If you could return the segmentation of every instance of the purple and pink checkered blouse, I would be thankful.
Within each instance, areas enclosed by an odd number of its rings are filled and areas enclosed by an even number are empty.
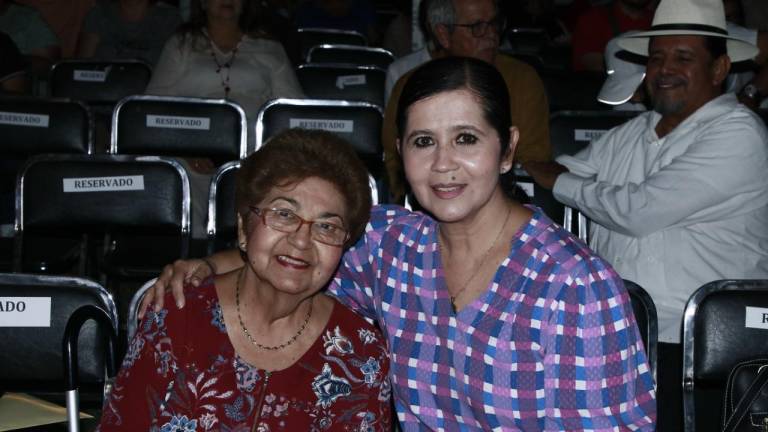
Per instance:
[[[628,295],[618,275],[608,264],[534,207],[534,216],[511,239],[509,256],[500,264],[486,292],[454,315],[445,283],[437,242],[438,223],[430,217],[394,206],[375,206],[365,236],[346,255],[329,289],[341,302],[380,324],[391,353],[391,378],[399,420],[403,431],[439,430],[452,431],[492,430],[497,431],[594,431],[654,430],[656,411],[653,382]]]

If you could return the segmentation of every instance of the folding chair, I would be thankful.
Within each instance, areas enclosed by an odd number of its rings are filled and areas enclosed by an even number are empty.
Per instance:
[[[341,44],[367,46],[367,38],[359,32],[344,30],[338,30],[319,28],[299,28],[297,31],[301,59],[305,59],[311,48],[317,45],[328,44]]]
[[[48,99],[9,97],[1,97],[0,102],[0,148],[2,148],[2,157],[0,161],[0,247],[0,268],[7,271],[11,269],[12,236],[14,213],[14,195],[17,173],[27,158],[35,154],[53,153],[91,154],[93,150],[92,134],[93,120],[89,109],[82,103],[65,99]]]
[[[654,383],[656,381],[657,359],[658,331],[658,321],[656,307],[650,295],[639,285],[627,279],[623,279],[624,284],[629,294],[635,317],[645,349]]]
[[[16,271],[47,272],[72,271],[72,267],[64,264],[76,264],[74,274],[89,275],[105,280],[106,275],[146,278],[155,275],[164,264],[189,255],[189,185],[187,175],[182,166],[174,160],[160,157],[106,156],[68,156],[44,155],[32,158],[21,172],[17,186],[14,267]],[[61,263],[62,256],[73,256],[70,263]]]
[[[151,77],[151,68],[147,63],[137,60],[94,61],[89,60],[62,60],[54,65],[51,70],[50,83],[52,97],[61,97],[81,100],[92,105],[107,105],[111,107],[124,97],[130,95],[143,93]]]
[[[210,255],[216,252],[237,247],[237,222],[235,203],[235,186],[236,174],[240,167],[240,161],[234,161],[221,166],[211,181],[208,208],[207,232],[208,238],[208,254]],[[379,204],[379,195],[375,179],[369,174],[369,185],[373,204]]]
[[[554,158],[563,155],[573,155],[585,148],[594,140],[600,137],[609,130],[635,117],[640,112],[632,111],[559,111],[551,114],[549,123],[551,144]],[[588,242],[588,229],[589,221],[578,209],[574,220],[573,208],[565,207],[563,217],[563,227],[575,234],[585,242]]]
[[[245,157],[247,152],[247,124],[244,110],[237,104],[226,100],[138,95],[125,97],[116,106],[112,116],[112,125],[110,154],[159,155],[210,158],[219,164]]]
[[[309,51],[306,60],[307,63],[321,64],[329,63],[334,64],[350,64],[358,66],[375,66],[385,70],[395,59],[394,55],[389,51],[383,48],[341,44],[323,44],[312,47]]]
[[[317,99],[334,99],[354,101],[365,101],[383,107],[385,103],[384,94],[386,70],[373,66],[356,66],[345,64],[305,64],[299,66],[297,70],[297,77],[307,97]]]
[[[109,293],[100,285],[87,279],[70,277],[21,274],[0,274],[0,337],[3,341],[4,349],[0,351],[0,386],[4,391],[31,393],[58,400],[65,396],[70,431],[78,430],[79,393],[81,389],[91,407],[99,407],[109,388],[108,384],[116,372],[115,344],[118,318],[115,305]],[[85,322],[92,318],[97,322]]]
[[[289,128],[322,129],[336,134],[350,142],[366,165],[370,174],[374,177],[378,186],[379,197],[386,196],[386,171],[383,164],[383,152],[380,139],[383,114],[380,107],[370,103],[354,101],[299,99],[276,99],[265,104],[257,116],[255,131],[256,151],[269,138],[281,131]]]
[[[739,362],[760,357],[768,359],[768,284],[768,280],[721,280],[708,283],[699,288],[689,299],[685,309],[683,327],[683,395],[684,427],[686,432],[716,430],[720,431],[723,423],[721,418],[726,381],[731,368]]]

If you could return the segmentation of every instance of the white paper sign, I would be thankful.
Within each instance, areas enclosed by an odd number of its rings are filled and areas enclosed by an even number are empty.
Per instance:
[[[366,85],[366,76],[361,74],[359,75],[352,75],[338,76],[336,82],[336,87],[344,90],[345,86],[358,85]]]
[[[0,297],[0,327],[50,327],[51,315],[51,297]]]
[[[200,130],[210,130],[210,118],[202,117],[169,116],[168,116],[147,115],[146,120],[146,127],[179,129]]]
[[[517,184],[530,198],[534,197],[534,185],[533,183],[523,182],[517,182]]]
[[[95,82],[106,82],[108,73],[108,70],[103,71],[95,70],[73,70],[73,77],[74,81]]]
[[[764,329],[768,329],[768,308],[762,308],[746,306],[745,323],[745,327],[749,328]]]
[[[26,113],[8,112],[0,111],[0,124],[5,124],[18,126],[37,127],[43,127],[47,128],[49,125],[49,121],[50,117],[47,115],[42,115]]]
[[[354,130],[354,120],[340,120],[318,119],[290,119],[289,124],[290,128],[318,129],[333,132],[337,132],[352,133]]]
[[[607,131],[605,130],[597,130],[579,129],[574,130],[574,139],[577,141],[586,141],[590,142],[599,138]]]
[[[67,193],[76,192],[88,192],[119,191],[144,190],[144,183],[143,175],[135,176],[123,176],[101,177],[73,178],[63,178],[63,192]]]

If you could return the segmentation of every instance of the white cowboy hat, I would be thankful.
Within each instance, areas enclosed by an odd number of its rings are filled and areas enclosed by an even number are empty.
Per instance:
[[[630,61],[625,58],[616,56],[620,52],[626,54],[618,45],[619,38],[626,37],[639,33],[632,31],[611,39],[606,46],[605,53],[605,58],[607,77],[597,96],[597,100],[603,103],[611,105],[618,105],[623,104],[630,100],[645,77],[645,64]]]
[[[722,0],[661,0],[656,10],[651,29],[621,39],[618,43],[621,48],[634,53],[647,56],[649,39],[653,36],[676,35],[699,35],[726,38],[727,52],[732,62],[736,62],[750,59],[756,56],[758,52],[757,47],[745,41],[729,36],[727,31],[723,4]]]

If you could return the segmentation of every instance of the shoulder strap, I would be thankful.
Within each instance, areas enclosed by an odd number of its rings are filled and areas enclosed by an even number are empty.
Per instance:
[[[744,417],[754,402],[760,395],[763,388],[768,382],[768,365],[765,365],[760,368],[758,375],[747,390],[743,397],[740,399],[733,412],[724,425],[723,432],[734,432],[741,423]]]

